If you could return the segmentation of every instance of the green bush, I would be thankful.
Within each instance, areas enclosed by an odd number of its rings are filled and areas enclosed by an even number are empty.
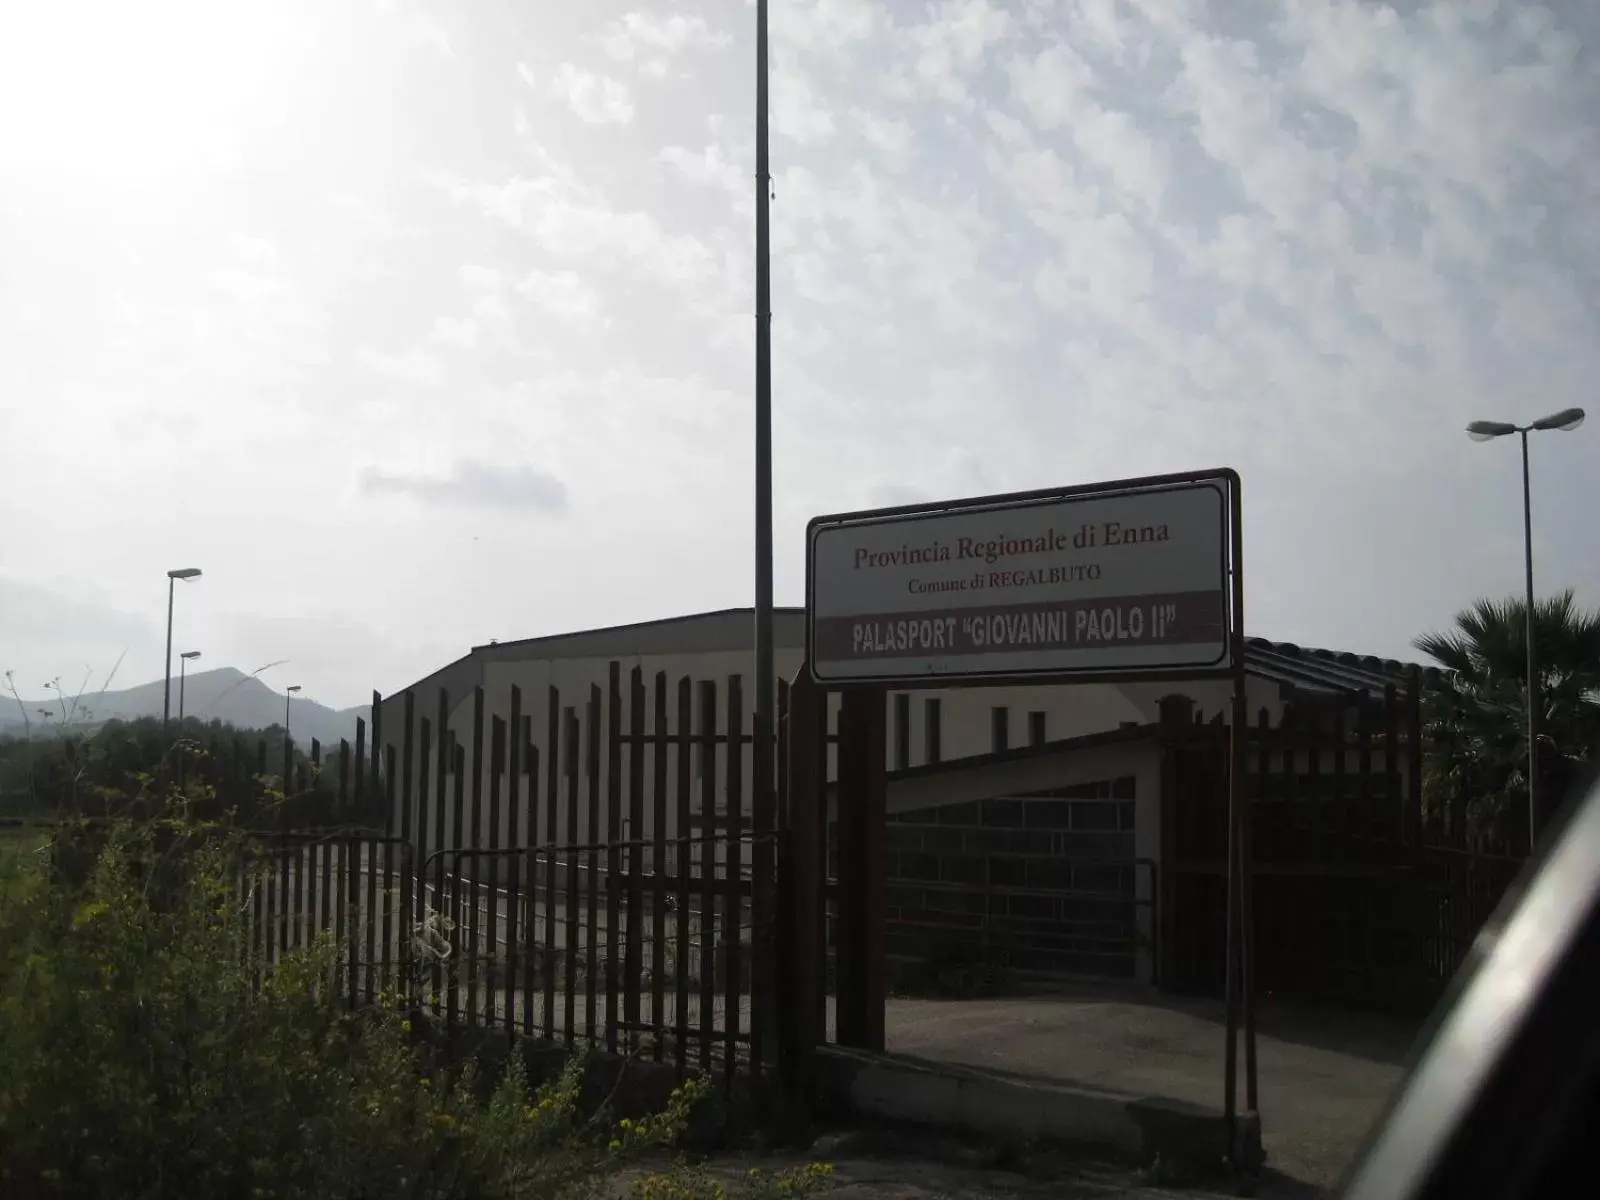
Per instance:
[[[676,1090],[663,1111],[640,1122],[580,1111],[581,1060],[541,1087],[531,1087],[518,1054],[497,1080],[479,1080],[474,1063],[457,1066],[430,1057],[397,1003],[352,1013],[340,1002],[340,951],[328,937],[267,967],[249,949],[249,893],[259,871],[250,840],[223,828],[125,822],[101,830],[88,872],[58,870],[59,844],[0,861],[0,1194],[8,1197],[142,1197],[267,1198],[542,1197],[631,1193],[658,1196],[726,1195],[722,1184],[686,1167],[621,1175],[677,1140],[705,1087],[692,1082]],[[752,1177],[738,1190],[757,1195],[801,1195],[825,1177],[821,1169]]]

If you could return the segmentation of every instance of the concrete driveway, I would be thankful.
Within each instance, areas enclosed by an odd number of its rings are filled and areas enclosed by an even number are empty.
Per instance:
[[[1221,1003],[1166,998],[1139,991],[1088,986],[1027,997],[974,1000],[892,999],[886,1014],[887,1048],[892,1052],[1016,1077],[1040,1079],[1144,1097],[1160,1097],[1222,1110],[1224,1029]],[[1347,1014],[1268,1007],[1257,1016],[1260,1107],[1269,1168],[1305,1184],[1331,1188],[1357,1152],[1400,1078],[1419,1025]]]

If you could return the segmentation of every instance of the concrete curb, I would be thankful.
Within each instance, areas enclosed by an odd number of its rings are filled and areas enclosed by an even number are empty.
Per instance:
[[[956,1066],[891,1055],[879,1055],[836,1047],[819,1048],[820,1101],[834,1116],[910,1124],[968,1132],[1005,1145],[1052,1142],[1091,1147],[1144,1162],[1161,1158],[1184,1162],[1218,1162],[1226,1151],[1222,1114],[1164,1098],[1149,1098],[1078,1086],[1029,1081]]]

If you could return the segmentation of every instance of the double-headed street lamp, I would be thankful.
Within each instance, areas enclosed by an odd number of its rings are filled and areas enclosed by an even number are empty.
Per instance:
[[[1520,434],[1523,480],[1526,605],[1525,615],[1528,806],[1528,814],[1531,855],[1537,834],[1538,816],[1537,798],[1538,778],[1538,710],[1540,702],[1535,644],[1535,607],[1528,434],[1534,431],[1573,431],[1583,423],[1586,413],[1580,408],[1568,408],[1525,425],[1492,421],[1473,421],[1465,430],[1474,441],[1486,441],[1513,434]]]
[[[167,574],[169,580],[164,687],[163,734],[167,732],[170,720],[170,685],[172,646],[174,594],[175,584],[177,580],[191,581],[200,577],[202,573],[200,568],[170,569]]]
[[[178,718],[181,729],[184,720],[185,708],[185,696],[186,668],[188,663],[197,659],[201,656],[201,652],[196,649],[180,653],[180,690],[178,712]]]

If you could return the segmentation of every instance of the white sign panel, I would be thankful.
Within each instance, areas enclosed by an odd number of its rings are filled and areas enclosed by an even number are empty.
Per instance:
[[[808,654],[811,673],[821,682],[909,681],[1055,675],[1178,674],[1226,667],[1230,655],[1229,586],[1230,491],[1226,475],[1149,487],[1109,484],[1090,493],[962,503],[929,511],[816,518],[808,528]]]

